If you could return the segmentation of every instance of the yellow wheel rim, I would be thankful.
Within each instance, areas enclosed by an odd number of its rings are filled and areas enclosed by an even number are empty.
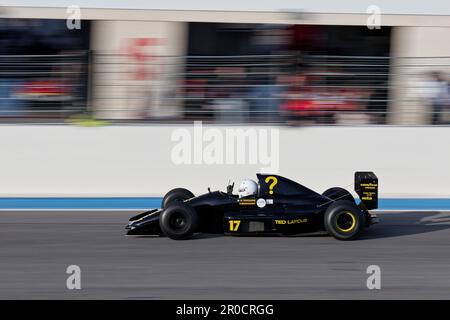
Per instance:
[[[349,232],[353,230],[356,226],[356,219],[355,215],[351,212],[350,211],[346,211],[338,214],[335,219],[335,224],[338,230],[342,232]]]

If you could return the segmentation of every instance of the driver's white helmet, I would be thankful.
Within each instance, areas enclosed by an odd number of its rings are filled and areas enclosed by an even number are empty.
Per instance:
[[[258,186],[256,182],[250,179],[245,179],[247,180],[243,180],[240,185],[238,191],[239,198],[240,198],[251,195],[256,195],[258,191]]]

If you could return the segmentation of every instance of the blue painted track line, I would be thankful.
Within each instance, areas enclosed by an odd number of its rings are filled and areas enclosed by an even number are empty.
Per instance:
[[[142,210],[155,208],[159,208],[162,200],[160,197],[100,197],[92,198],[84,197],[73,198],[69,197],[61,198],[14,198],[0,198],[0,210],[94,210]],[[403,210],[436,211],[450,211],[450,198],[413,198],[409,199],[405,198],[383,198],[379,200],[379,210]]]

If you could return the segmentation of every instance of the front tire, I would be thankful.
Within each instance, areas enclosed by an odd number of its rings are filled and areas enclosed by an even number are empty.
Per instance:
[[[176,202],[169,205],[165,208],[161,214],[159,221],[160,226],[163,233],[170,238],[176,240],[181,240],[188,239],[196,232],[198,225],[198,216],[194,209],[188,205],[184,203],[180,202]]]
[[[190,191],[186,189],[182,188],[177,188],[169,191],[163,198],[161,207],[163,208],[167,207],[170,203],[172,203],[176,201],[180,201],[180,202],[194,197],[194,194]]]
[[[324,224],[327,231],[335,238],[339,240],[353,240],[359,237],[364,226],[364,215],[356,204],[347,200],[338,200],[329,206],[326,211],[324,217]]]

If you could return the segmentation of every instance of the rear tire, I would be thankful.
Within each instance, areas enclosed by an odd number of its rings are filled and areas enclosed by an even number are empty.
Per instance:
[[[183,201],[194,197],[194,194],[190,191],[186,189],[182,188],[177,188],[170,190],[163,198],[161,207],[163,208],[167,207],[170,203],[177,201]]]
[[[354,198],[351,194],[350,192],[343,188],[338,187],[334,187],[326,190],[322,195],[329,198],[333,200],[347,200],[353,202],[355,202]]]
[[[329,206],[326,211],[324,217],[324,225],[329,234],[339,240],[353,240],[358,238],[365,224],[364,221],[364,215],[356,204],[347,200],[338,200]]]
[[[167,236],[172,239],[178,240],[182,240],[190,238],[196,231],[198,226],[198,216],[195,210],[188,205],[184,203],[180,202],[176,202],[169,205],[165,208],[161,214],[159,221],[160,226],[163,233]]]

